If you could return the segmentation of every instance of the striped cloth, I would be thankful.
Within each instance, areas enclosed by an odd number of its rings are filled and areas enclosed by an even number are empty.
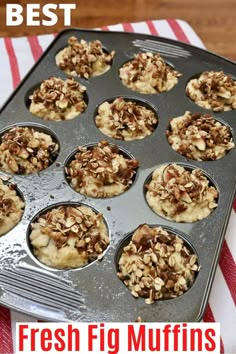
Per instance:
[[[234,236],[236,229],[236,200],[230,219],[221,255],[209,301],[203,320],[206,322],[220,322],[221,326],[221,353],[232,354],[236,354],[236,341],[235,337],[236,323],[236,259],[236,239]],[[0,76],[1,80],[0,91],[0,105],[4,102],[13,90],[54,38],[54,35],[42,35],[38,36],[15,38],[0,38]],[[128,23],[102,27],[101,30],[124,31],[151,34],[177,40],[205,48],[202,42],[190,26],[185,22],[181,20],[168,19],[168,20],[149,21],[136,23]],[[14,353],[15,341],[15,322],[32,322],[37,321],[37,319],[0,307],[0,354]]]

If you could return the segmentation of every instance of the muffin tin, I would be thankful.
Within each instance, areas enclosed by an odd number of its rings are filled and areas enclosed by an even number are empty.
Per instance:
[[[204,162],[188,160],[173,150],[167,140],[165,133],[171,118],[183,115],[186,110],[193,112],[211,113],[231,127],[233,136],[236,128],[236,111],[215,113],[197,106],[185,95],[185,88],[188,80],[197,74],[207,70],[223,71],[234,76],[236,67],[234,63],[206,51],[181,43],[161,38],[138,34],[69,29],[60,33],[9,99],[0,112],[0,128],[2,132],[12,125],[19,124],[37,127],[41,130],[52,131],[54,138],[59,141],[60,151],[56,161],[46,170],[27,176],[16,176],[0,172],[0,176],[8,178],[15,183],[25,202],[25,209],[21,222],[8,233],[0,238],[0,303],[10,308],[48,320],[97,322],[106,321],[135,321],[139,317],[144,321],[199,321],[203,316],[211,288],[232,205],[235,190],[236,162],[236,148],[233,149],[221,160]],[[187,292],[175,299],[157,301],[153,304],[147,306],[142,298],[135,299],[116,274],[118,257],[120,249],[130,234],[142,223],[150,225],[161,226],[181,236],[197,254],[200,270],[193,285]],[[110,243],[101,261],[97,260],[81,269],[57,270],[43,265],[32,254],[28,238],[30,221],[45,208],[60,204],[85,204],[102,213],[109,230]],[[63,48],[67,46],[67,39],[73,35],[86,41],[99,39],[107,51],[116,51],[111,69],[101,76],[88,79],[74,78],[87,87],[88,105],[86,110],[73,120],[60,122],[44,121],[30,113],[27,106],[28,96],[39,82],[53,75],[63,78],[68,77],[55,65],[55,55]],[[219,191],[218,207],[208,218],[192,223],[178,223],[169,221],[158,216],[149,207],[144,196],[144,185],[147,179],[156,168],[165,163],[180,163],[190,167],[201,168]],[[74,191],[67,183],[64,172],[65,163],[78,145],[92,145],[103,139],[117,145],[127,154],[137,159],[140,165],[134,182],[130,189],[116,197],[103,199],[86,197]],[[141,100],[155,109],[158,115],[158,126],[151,135],[141,140],[129,141],[119,141],[103,135],[94,123],[98,106],[103,102],[120,96],[135,101]],[[147,45],[155,50],[155,43],[167,62],[182,73],[177,85],[168,92],[159,94],[143,94],[132,91],[123,85],[119,78],[119,68],[140,51],[145,51]]]

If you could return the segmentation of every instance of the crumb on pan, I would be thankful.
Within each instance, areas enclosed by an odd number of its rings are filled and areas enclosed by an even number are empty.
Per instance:
[[[186,110],[185,115],[171,119],[169,129],[166,133],[168,138],[168,141],[171,145],[173,149],[182,155],[190,159],[201,160],[205,161],[210,160],[216,160],[225,156],[225,154],[235,146],[230,128],[217,120],[210,114],[192,113]]]
[[[218,192],[214,186],[209,185],[209,181],[200,169],[189,170],[177,164],[170,164],[168,165],[163,165],[154,171],[150,183],[146,185],[147,192],[146,194],[146,198],[149,205],[157,214],[167,219],[179,222],[192,222],[203,219],[210,215],[217,206]]]
[[[137,160],[126,158],[119,150],[117,146],[109,144],[106,140],[102,140],[95,146],[91,147],[83,147],[79,146],[73,160],[68,165],[66,168],[66,174],[70,184],[73,189],[82,194],[92,197],[96,197],[103,198],[116,196],[126,191],[132,185],[136,170],[139,164]]]
[[[10,173],[25,175],[38,172],[49,167],[55,160],[59,151],[59,145],[53,141],[51,135],[40,132],[33,128],[29,127],[15,126],[1,136],[0,151],[0,170]]]
[[[150,227],[145,224],[138,227],[134,233],[131,240],[128,245],[124,247],[123,251],[119,260],[118,269],[118,276],[130,290],[132,295],[137,298],[140,297],[146,298],[145,303],[152,304],[155,300],[175,298],[181,295],[190,288],[199,270],[199,267],[196,255],[192,253],[181,238],[165,230],[161,227]]]
[[[105,50],[104,52],[102,44],[99,40],[94,40],[90,42],[87,42],[83,39],[79,41],[76,37],[73,36],[68,39],[68,46],[59,52],[56,56],[56,63],[59,68],[68,74],[81,77],[88,79],[88,78],[100,75],[104,73],[110,69],[115,52],[115,50],[108,54]]]
[[[142,139],[151,134],[155,129],[158,123],[158,119],[156,115],[152,110],[147,108],[140,104],[135,102],[127,101],[120,97],[121,98],[116,98],[112,103],[105,102],[100,105],[98,109],[98,113],[96,117],[96,124],[99,129],[106,135],[113,138],[128,141],[139,139]]]
[[[96,214],[92,209],[86,206],[60,206],[52,209],[41,215],[35,222],[31,224],[31,232],[29,236],[34,255],[43,263],[51,267],[60,268],[74,268],[81,267],[97,259],[101,259],[104,251],[107,247],[109,243],[108,231],[101,213]]]
[[[157,53],[145,52],[147,53],[139,53],[135,55],[134,59],[124,64],[119,70],[120,74],[120,78],[123,84],[128,87],[135,91],[147,94],[159,93],[168,91],[175,86],[178,82],[178,78],[182,75],[166,63],[162,57]]]
[[[67,78],[66,80],[56,77],[52,76],[47,79],[42,81],[39,88],[37,88],[29,98],[31,102],[29,109],[31,113],[45,120],[58,121],[68,120],[72,119],[82,113],[86,109],[86,105],[85,98],[86,87],[82,85],[77,82],[72,78]]]
[[[17,195],[16,190],[16,185],[12,183],[6,184],[0,177],[0,236],[5,234],[18,224],[23,214],[24,207],[24,203],[22,199]]]
[[[227,111],[231,110],[236,109],[236,82],[231,76],[226,74],[222,71],[217,72],[213,71],[206,71],[201,74],[199,78],[193,79],[188,82],[186,89],[186,94],[198,105],[207,109],[210,109],[214,111]]]

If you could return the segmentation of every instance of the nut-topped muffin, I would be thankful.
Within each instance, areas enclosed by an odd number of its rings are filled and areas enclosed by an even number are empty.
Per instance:
[[[231,110],[236,109],[236,82],[231,76],[226,74],[222,71],[205,71],[198,78],[190,80],[187,85],[186,90],[186,94],[198,105],[207,109],[210,109],[214,111],[227,111]]]
[[[42,81],[39,88],[37,88],[29,98],[31,102],[29,109],[31,113],[45,120],[57,121],[61,121],[73,119],[80,114],[85,110],[87,105],[85,101],[85,97],[86,87],[76,82],[73,78],[69,78],[65,80],[57,77],[52,76],[47,79]]]
[[[31,231],[29,236],[34,255],[43,263],[51,267],[67,269],[81,267],[97,259],[101,259],[104,251],[107,247],[109,243],[109,238],[107,228],[101,213],[96,214],[92,209],[86,206],[71,206],[63,205],[55,207],[41,215],[36,221],[31,224]]]
[[[137,160],[131,159],[124,156],[120,151],[118,147],[114,145],[110,145],[107,141],[103,140],[93,147],[79,147],[74,157],[65,168],[66,176],[72,188],[79,193],[92,197],[104,198],[116,196],[126,191],[131,186],[139,164]]]
[[[68,46],[59,52],[56,56],[56,63],[58,67],[66,73],[75,76],[86,78],[92,77],[100,75],[104,73],[110,69],[115,52],[108,53],[105,51],[103,49],[102,43],[98,40],[94,40],[90,42],[87,42],[83,39],[79,41],[76,37],[72,36],[68,40]]]
[[[169,220],[172,220],[178,222],[192,222],[203,219],[210,215],[217,206],[218,192],[214,186],[209,185],[209,181],[200,169],[189,170],[177,164],[170,164],[166,165],[163,165],[155,170],[152,175],[150,183],[145,186],[147,190],[146,199],[150,207],[159,215]]]
[[[23,214],[24,207],[24,203],[16,191],[16,185],[12,183],[5,183],[0,176],[0,236],[5,234],[18,224]]]
[[[119,70],[119,75],[121,80],[124,85],[135,91],[146,94],[152,94],[164,92],[168,91],[174,87],[178,82],[178,78],[182,75],[166,63],[162,57],[157,53],[146,52],[136,54],[133,60],[126,62]]]
[[[137,298],[140,297],[146,298],[145,303],[152,304],[155,300],[175,298],[181,295],[190,288],[196,276],[199,269],[197,257],[189,248],[181,238],[160,227],[150,227],[145,224],[139,226],[132,236],[131,240],[123,250],[118,263],[118,276],[130,290],[132,295]]]
[[[4,133],[0,140],[0,170],[10,173],[25,175],[36,173],[49,167],[55,160],[59,152],[59,147],[57,143],[53,141],[52,137],[48,134],[38,131],[31,127],[15,126],[5,133]]]
[[[169,142],[173,149],[182,155],[190,159],[207,161],[208,160],[214,160],[219,159],[225,156],[225,154],[235,146],[230,128],[217,120],[210,114],[192,113],[186,110],[185,115],[171,119],[169,130],[166,132]]]
[[[105,102],[100,105],[98,109],[98,113],[96,117],[96,125],[104,134],[108,136],[116,139],[128,141],[142,139],[151,134],[155,129],[158,123],[158,119],[155,113],[151,110],[138,103],[125,100],[121,97],[120,97],[111,102]]]

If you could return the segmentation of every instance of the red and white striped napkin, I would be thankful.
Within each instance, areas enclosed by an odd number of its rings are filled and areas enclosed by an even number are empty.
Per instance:
[[[210,299],[203,321],[208,322],[220,321],[221,327],[221,353],[232,354],[236,354],[236,338],[235,334],[236,326],[236,238],[234,235],[236,232],[236,201],[232,211],[219,263],[211,292]],[[3,103],[51,42],[55,35],[42,35],[37,36],[14,38],[0,38],[0,78],[1,82],[0,87],[0,106]],[[123,31],[150,34],[164,37],[192,44],[199,47],[204,48],[204,45],[192,28],[185,22],[181,20],[169,19],[165,20],[148,21],[135,23],[128,23],[102,27],[101,30]],[[0,307],[0,354],[13,354],[15,346],[15,322],[32,322],[37,321],[37,319]]]

